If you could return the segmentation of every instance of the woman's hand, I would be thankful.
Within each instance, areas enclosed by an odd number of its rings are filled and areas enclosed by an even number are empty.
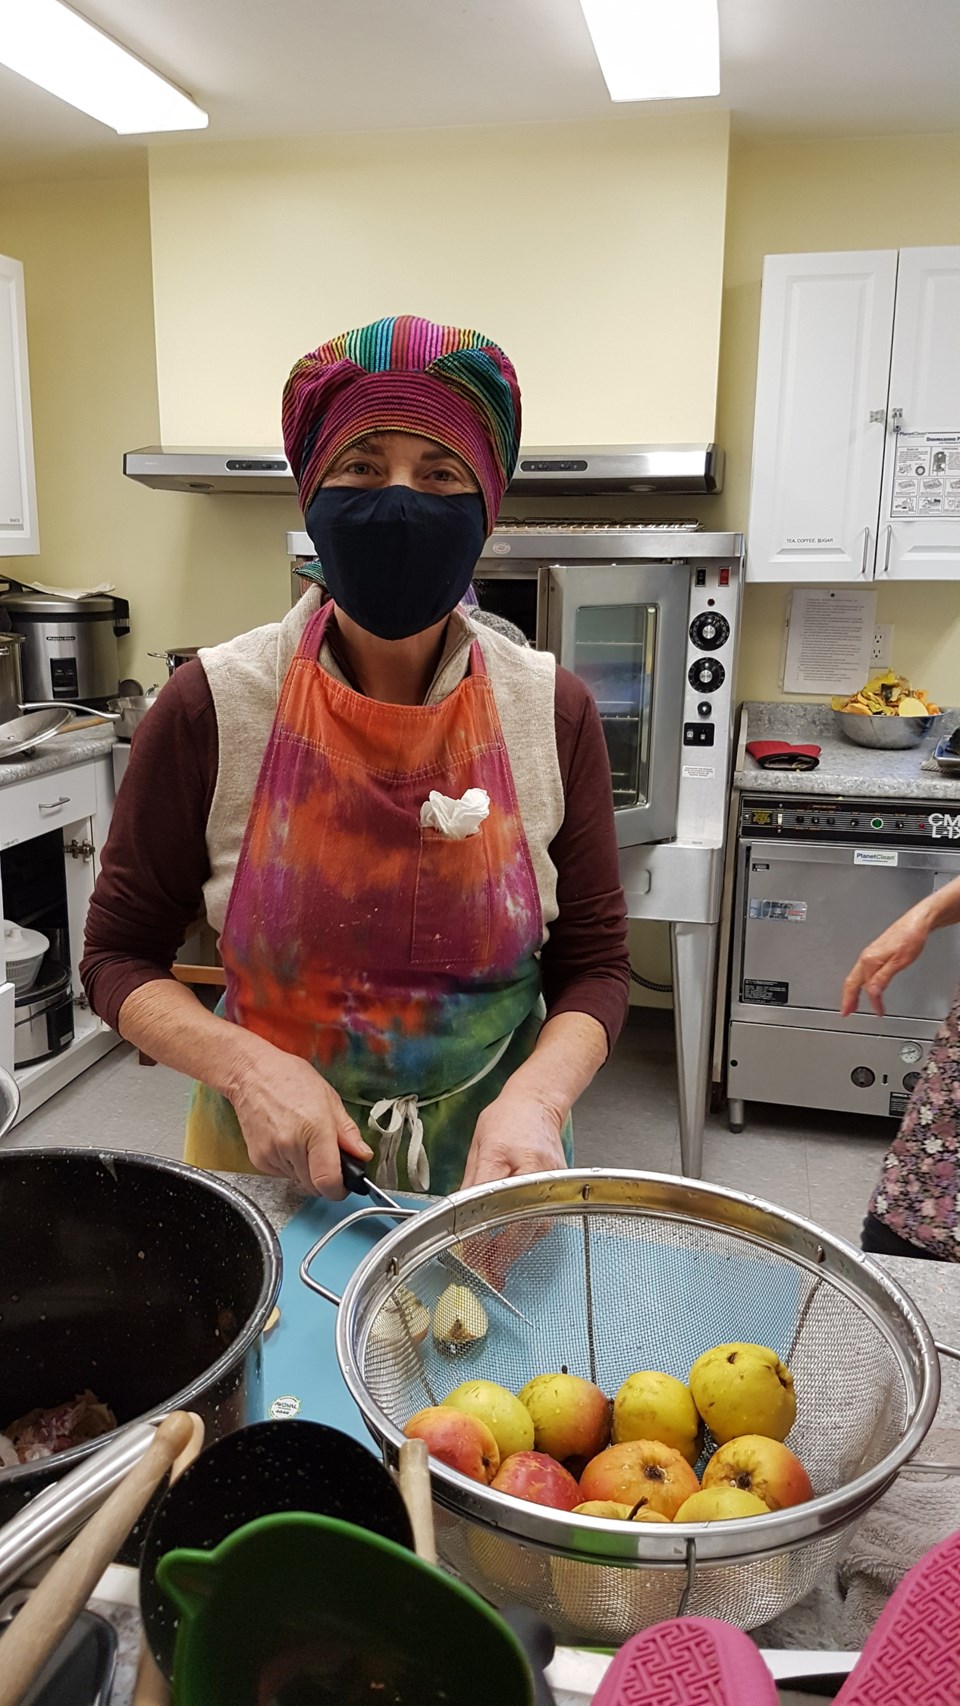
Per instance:
[[[261,1041],[252,1060],[245,1062],[229,1095],[238,1118],[251,1162],[262,1173],[293,1178],[306,1193],[341,1201],[345,1195],[340,1166],[341,1148],[365,1163],[373,1153],[335,1091],[309,1062]]]
[[[563,1118],[541,1098],[519,1087],[511,1089],[509,1080],[501,1093],[479,1116],[468,1155],[461,1189],[517,1175],[566,1168],[566,1162],[561,1139]]]
[[[879,1016],[884,1015],[883,992],[894,976],[917,959],[925,947],[932,925],[927,907],[923,902],[902,916],[864,950],[844,982],[840,1007],[841,1017],[847,1017],[857,1009],[861,988],[865,990],[875,1013]]]

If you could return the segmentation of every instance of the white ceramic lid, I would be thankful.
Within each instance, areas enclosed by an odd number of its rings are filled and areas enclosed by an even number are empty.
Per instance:
[[[3,919],[3,941],[4,957],[7,962],[16,962],[28,960],[45,954],[49,948],[49,939],[40,932],[28,928],[24,928],[14,922]]]

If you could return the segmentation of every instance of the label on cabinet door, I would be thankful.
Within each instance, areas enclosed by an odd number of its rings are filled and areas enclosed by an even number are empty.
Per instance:
[[[744,978],[742,986],[742,1001],[767,1005],[787,1005],[789,997],[789,984],[784,981]]]
[[[763,920],[781,922],[807,922],[807,903],[803,901],[783,900],[762,898],[748,900],[748,915],[751,920]]]
[[[946,518],[960,516],[960,432],[954,433],[902,433],[898,436],[890,515],[900,520]]]

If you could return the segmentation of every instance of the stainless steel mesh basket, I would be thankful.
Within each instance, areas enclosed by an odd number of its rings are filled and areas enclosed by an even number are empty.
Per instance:
[[[860,1252],[788,1212],[743,1195],[679,1178],[629,1172],[578,1170],[526,1177],[459,1194],[404,1220],[361,1261],[340,1301],[336,1346],[344,1378],[388,1464],[395,1464],[404,1424],[416,1410],[441,1400],[465,1378],[487,1378],[517,1391],[534,1374],[565,1369],[593,1380],[609,1395],[636,1369],[660,1369],[684,1380],[701,1351],[727,1341],[757,1342],[774,1348],[792,1368],[798,1400],[798,1418],[788,1440],[812,1477],[816,1498],[804,1505],[762,1517],[707,1524],[620,1524],[563,1513],[502,1495],[431,1460],[439,1553],[454,1570],[494,1603],[525,1603],[546,1617],[563,1640],[612,1644],[682,1608],[749,1628],[768,1622],[804,1596],[831,1568],[849,1527],[877,1499],[922,1441],[937,1407],[941,1378],[934,1341],[910,1297]],[[484,1339],[456,1358],[398,1325],[396,1293],[401,1284],[430,1310],[451,1280],[450,1257],[494,1282],[527,1320],[509,1313],[477,1286],[490,1324]],[[301,1271],[313,1288],[338,1301],[309,1275],[310,1265],[337,1227],[306,1258]]]

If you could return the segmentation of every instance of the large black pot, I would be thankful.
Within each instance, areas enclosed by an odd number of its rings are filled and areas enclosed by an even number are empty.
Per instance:
[[[51,1149],[0,1154],[0,1427],[36,1406],[56,1406],[87,1387],[112,1408],[120,1424],[176,1408],[197,1410],[205,1420],[209,1440],[261,1417],[261,1333],[279,1290],[281,1259],[275,1234],[262,1213],[245,1196],[208,1173],[174,1162],[123,1152]],[[46,1460],[0,1471],[0,1522],[103,1442],[95,1440]]]

